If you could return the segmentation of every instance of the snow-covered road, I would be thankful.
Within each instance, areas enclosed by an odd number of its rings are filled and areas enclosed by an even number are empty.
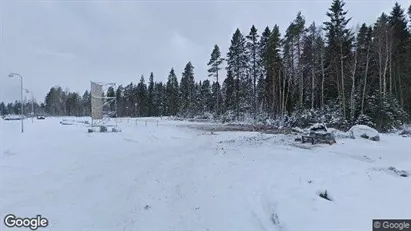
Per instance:
[[[82,124],[60,125],[61,118],[48,118],[43,121],[26,122],[25,134],[19,134],[19,121],[1,121],[1,217],[11,213],[21,217],[33,217],[39,214],[48,219],[50,224],[45,230],[333,230],[371,230],[371,220],[378,218],[411,218],[411,177],[402,177],[389,170],[391,166],[411,173],[411,140],[400,136],[383,135],[380,142],[344,139],[331,146],[314,146],[308,145],[304,148],[293,146],[293,136],[271,135],[249,132],[218,132],[214,134],[182,126],[189,122],[172,121],[152,119],[121,119],[122,133],[87,133],[87,128]],[[334,201],[323,200],[317,194],[325,189]],[[8,229],[2,224],[4,231]]]

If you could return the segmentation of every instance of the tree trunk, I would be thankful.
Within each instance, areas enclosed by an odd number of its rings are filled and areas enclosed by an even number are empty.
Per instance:
[[[256,60],[256,49],[254,46],[253,51],[253,98],[254,116],[254,120],[256,119],[257,111],[257,99],[256,90],[257,74],[256,65],[257,67]]]
[[[390,41],[390,95],[392,95],[392,38]]]
[[[219,78],[218,74],[218,70],[217,68],[216,75],[217,86],[216,84],[217,88],[217,89],[216,93],[217,91],[216,102],[216,114],[218,119],[219,115],[219,87],[218,76]]]
[[[322,73],[321,88],[321,107],[323,110],[324,106],[324,82],[325,78],[324,63],[324,59],[323,48],[321,48],[321,69]]]
[[[386,47],[386,56],[384,68],[383,75],[383,96],[385,99],[387,86],[386,80],[386,76],[388,65],[389,56],[388,49],[388,36],[386,33],[386,42],[385,40],[386,44],[385,43]]]
[[[275,80],[274,76],[275,70],[274,66],[272,72],[273,73],[272,80],[272,111],[273,117],[274,119],[276,115],[275,114],[275,83],[274,79]]]
[[[379,56],[378,60],[379,58],[379,92],[381,95],[382,91],[382,50],[381,45],[382,47],[381,38],[380,36],[378,46],[379,46],[379,50],[378,52]]]
[[[367,48],[366,62],[366,66],[364,78],[364,83],[362,95],[361,110],[361,114],[365,113],[364,112],[364,108],[365,96],[367,84],[367,79],[369,63],[369,57],[370,43]]]
[[[344,67],[343,56],[342,47],[342,43],[341,41],[340,48],[340,54],[341,70],[341,87],[342,93],[343,109],[343,116],[345,120],[346,118],[346,111],[345,94],[344,77]]]
[[[299,83],[300,87],[299,96],[299,100],[300,108],[304,107],[303,106],[303,101],[304,95],[303,97],[304,91],[304,82],[303,75],[301,69],[301,56],[300,41],[298,40],[297,48],[298,54],[298,69]]]
[[[311,73],[312,76],[310,77],[312,78],[311,81],[312,82],[311,89],[311,109],[314,109],[314,103],[315,97],[314,93],[316,92],[314,92],[315,86],[315,77],[314,66],[314,62],[312,62]]]
[[[357,58],[358,52],[356,51],[355,50],[354,63],[352,75],[352,84],[350,100],[350,105],[351,113],[350,111],[351,117],[351,121],[353,122],[355,118],[355,102],[354,98],[355,90],[355,77],[357,62]]]
[[[284,71],[283,84],[282,99],[282,112],[281,110],[282,116],[284,116],[286,108],[285,109],[286,101],[285,97],[286,81],[287,76],[286,74],[287,72],[285,68]]]

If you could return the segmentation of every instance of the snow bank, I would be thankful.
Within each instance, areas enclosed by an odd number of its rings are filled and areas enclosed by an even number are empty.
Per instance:
[[[326,132],[327,130],[327,126],[326,128],[325,124],[319,123],[317,123],[313,125],[308,129],[311,131],[324,131]]]
[[[291,130],[298,133],[305,133],[306,131],[305,130],[298,127],[293,127]]]
[[[349,133],[338,130],[334,128],[328,128],[328,132],[334,135],[334,137],[339,138],[349,138],[351,137]]]
[[[88,133],[99,132],[121,132],[121,129],[114,127],[98,126],[100,127],[93,127],[88,129]]]
[[[411,125],[408,125],[404,126],[404,128],[400,133],[400,135],[407,136],[411,136]]]
[[[361,138],[369,139],[375,141],[379,141],[380,138],[379,135],[378,131],[368,126],[364,125],[356,125],[352,127],[351,128],[349,131],[350,137],[354,139]]]
[[[23,117],[20,115],[6,115],[2,118],[5,120],[19,120]]]

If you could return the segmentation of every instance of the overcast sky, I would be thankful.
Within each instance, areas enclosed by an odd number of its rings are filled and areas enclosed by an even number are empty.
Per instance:
[[[155,81],[164,81],[173,66],[179,79],[185,64],[190,60],[195,68],[195,77],[198,81],[207,78],[207,64],[214,44],[218,44],[225,57],[231,37],[237,27],[246,35],[253,23],[260,32],[267,26],[279,25],[282,33],[295,17],[298,11],[302,11],[308,24],[315,20],[319,24],[327,20],[325,14],[332,0],[314,1],[221,1],[69,1],[31,1],[1,0],[1,32],[0,101],[10,102],[19,99],[20,81],[16,78],[7,78],[9,72],[15,72],[24,76],[24,87],[32,90],[37,100],[42,102],[50,87],[58,85],[82,93],[90,87],[90,81],[106,81],[124,85],[138,82],[142,73],[148,80],[149,72],[154,72]],[[387,0],[348,0],[346,6],[352,19],[352,26],[362,22],[373,23],[382,12],[390,12],[395,1]],[[397,0],[404,8],[408,7],[410,0]]]

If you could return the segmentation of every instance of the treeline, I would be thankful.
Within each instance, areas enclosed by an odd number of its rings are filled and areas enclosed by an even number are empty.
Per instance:
[[[347,26],[351,19],[345,9],[345,2],[341,0],[334,0],[326,14],[330,20],[319,24],[314,22],[308,23],[299,11],[282,36],[278,26],[265,27],[260,34],[254,25],[246,35],[238,29],[234,32],[227,55],[222,55],[218,45],[213,47],[209,63],[209,80],[195,81],[193,65],[189,61],[179,79],[172,68],[165,83],[155,81],[152,72],[147,83],[143,75],[138,83],[111,89],[106,94],[117,97],[118,116],[144,116],[177,115],[187,117],[202,115],[208,112],[223,120],[242,120],[246,118],[262,121],[273,119],[287,118],[297,125],[303,126],[308,123],[321,121],[342,126],[353,124],[367,124],[382,130],[389,129],[408,119],[411,112],[411,24],[411,6],[405,11],[397,2],[389,13],[382,13],[372,25],[362,24],[352,29]],[[45,109],[49,114],[85,115],[90,113],[90,95],[88,90],[81,96],[76,93],[65,92],[58,88],[52,88],[45,99]],[[225,68],[225,72],[220,71]]]

